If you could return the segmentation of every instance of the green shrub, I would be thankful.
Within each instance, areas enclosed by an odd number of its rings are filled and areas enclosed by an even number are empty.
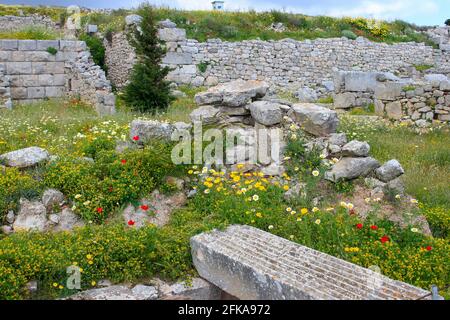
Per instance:
[[[166,51],[163,46],[164,43],[158,37],[155,16],[153,9],[149,5],[145,5],[140,8],[139,12],[142,17],[139,30],[136,28],[129,36],[129,42],[135,49],[138,61],[134,66],[131,74],[129,84],[125,87],[123,97],[125,102],[133,109],[143,112],[155,112],[159,110],[166,110],[171,102],[175,99],[170,94],[169,82],[164,80],[171,69],[159,66]]]
[[[149,149],[129,151],[120,155],[111,150],[104,151],[105,146],[103,142],[93,146],[99,148],[94,151],[96,159],[94,163],[80,159],[62,159],[49,165],[45,174],[44,179],[46,186],[60,190],[74,203],[75,211],[88,221],[102,222],[121,206],[138,200],[142,197],[147,195],[157,187],[162,185],[164,177],[177,171],[170,158],[170,146],[162,144],[154,144]]]
[[[352,40],[354,40],[358,37],[357,36],[353,31],[349,30],[343,30],[341,34],[342,34],[342,36]]]
[[[8,211],[10,209],[16,210],[20,197],[33,198],[40,195],[41,189],[41,184],[30,175],[15,168],[10,168],[6,167],[5,169],[0,169],[0,225]]]
[[[203,73],[206,72],[207,68],[209,64],[209,62],[202,62],[197,65],[199,71]]]
[[[448,19],[445,21],[445,25],[450,26],[450,19]]]
[[[92,56],[93,61],[105,71],[107,71],[107,67],[105,63],[105,48],[101,39],[94,35],[82,34],[79,38],[80,40],[85,41],[88,48]]]
[[[52,55],[57,55],[55,54],[59,51],[55,48],[53,47],[48,47],[46,51]]]

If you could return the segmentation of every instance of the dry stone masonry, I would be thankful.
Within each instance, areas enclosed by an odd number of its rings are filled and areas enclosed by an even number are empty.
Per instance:
[[[249,226],[232,226],[224,231],[215,231],[198,235],[191,238],[191,249],[194,264],[200,276],[207,280],[226,292],[240,299],[259,300],[415,300],[429,292],[408,284],[390,279],[376,272],[297,244],[266,232]]]
[[[390,73],[380,72],[356,72],[352,71],[348,72],[341,71],[336,73],[334,77],[335,95],[334,93],[334,107],[337,109],[348,109],[357,106],[363,106],[374,102],[374,110],[377,115],[385,116],[391,119],[413,121],[419,126],[424,126],[431,125],[425,120],[430,120],[450,121],[450,78],[443,74],[427,74],[423,77],[407,78],[400,78]]]
[[[219,39],[210,39],[202,43],[192,39],[187,39],[185,30],[177,28],[175,24],[169,21],[160,24],[159,37],[166,42],[168,52],[163,62],[174,69],[167,78],[177,83],[210,86],[238,79],[249,80],[261,80],[277,86],[293,86],[328,87],[335,71],[345,70],[378,71],[388,71],[393,72],[399,69],[416,65],[430,65],[435,67],[434,72],[450,73],[450,52],[446,52],[418,43],[400,43],[392,45],[384,43],[375,43],[361,37],[355,40],[340,38],[297,41],[290,39],[275,41],[252,40],[239,42],[226,42]],[[119,88],[123,87],[134,60],[134,54],[123,33],[113,34],[112,41],[106,45],[106,57],[109,68],[109,77],[113,84]]]
[[[57,24],[48,17],[35,14],[34,15],[24,16],[12,16],[8,15],[4,16],[0,16],[0,31],[4,32],[21,30],[25,28],[39,28],[56,29],[58,28]]]
[[[85,43],[81,41],[55,40],[0,40],[0,85],[0,96],[7,104],[9,97],[15,103],[26,103],[38,101],[47,98],[61,97],[65,95],[74,95],[94,105],[99,113],[104,114],[114,113],[115,98],[111,91],[111,87],[109,82],[106,78],[103,70],[94,64]],[[57,52],[54,54],[50,53],[52,47]]]

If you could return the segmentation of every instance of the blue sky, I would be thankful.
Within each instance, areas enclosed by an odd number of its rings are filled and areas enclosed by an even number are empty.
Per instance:
[[[450,0],[274,0],[270,1],[266,0],[225,0],[225,6],[227,10],[244,10],[253,9],[259,11],[274,9],[287,10],[285,11],[315,15],[346,16],[360,16],[390,20],[398,18],[421,25],[441,25],[446,19],[450,18]],[[142,1],[138,0],[17,0],[2,0],[2,3],[11,4],[31,4],[54,5],[61,5],[65,6],[74,4],[94,8],[110,8],[133,7],[137,6]],[[186,9],[210,9],[211,5],[209,0],[149,0],[150,3],[154,4]]]

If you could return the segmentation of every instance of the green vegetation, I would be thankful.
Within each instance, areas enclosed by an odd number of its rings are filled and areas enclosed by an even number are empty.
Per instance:
[[[202,62],[198,64],[197,67],[199,70],[199,71],[203,73],[206,72],[207,68],[209,64],[209,62]]]
[[[450,26],[450,19],[448,19],[445,21],[445,25]]]
[[[55,54],[59,51],[55,48],[53,47],[48,47],[46,51],[52,55],[57,55]]]
[[[27,27],[17,31],[4,32],[0,32],[0,39],[10,39],[29,40],[27,39],[34,40],[50,40],[59,39],[59,35],[53,30],[48,29],[41,27]]]
[[[11,15],[15,16],[19,16],[22,14],[26,16],[28,15],[37,14],[50,17],[53,21],[57,22],[60,21],[60,17],[66,12],[66,7],[42,6],[32,6],[14,5],[10,5],[0,4],[0,16]]]
[[[351,109],[349,113],[349,115],[355,115],[353,116],[364,115],[374,115],[375,111],[375,107],[373,103],[360,107],[356,107]]]
[[[415,69],[418,71],[422,71],[422,72],[430,69],[434,67],[433,65],[427,65],[423,64],[425,65],[414,65]]]
[[[368,141],[371,147],[371,154],[380,161],[385,161],[396,158],[402,165],[405,170],[404,180],[407,193],[415,197],[422,203],[436,207],[450,208],[450,194],[448,190],[448,182],[450,178],[450,149],[441,147],[450,143],[450,134],[447,127],[430,129],[426,134],[418,134],[412,129],[405,126],[391,126],[383,122],[367,120],[359,120],[355,117],[348,117],[341,120],[341,130],[346,133],[352,139],[357,139],[361,141]]]
[[[356,36],[363,36],[375,41],[392,43],[397,42],[423,42],[435,46],[426,35],[420,32],[424,28],[399,20],[391,22],[361,18],[336,18],[321,16],[309,16],[273,10],[269,12],[258,12],[254,11],[244,12],[198,11],[186,11],[160,7],[154,9],[155,19],[160,20],[169,19],[175,22],[181,28],[185,28],[189,37],[203,42],[208,38],[219,38],[230,41],[239,41],[259,38],[263,40],[290,38],[298,40],[347,36],[352,39]],[[137,10],[117,9],[108,14],[93,12],[89,13],[82,11],[81,16],[83,24],[91,23],[99,25],[100,31],[106,34],[124,29],[124,17],[128,14],[133,13]],[[42,14],[47,13],[56,21],[66,18],[65,8],[8,6],[0,5],[0,14],[18,14],[19,8],[26,13],[34,10]],[[283,32],[277,32],[269,29],[270,25],[279,22],[283,23],[288,28]]]
[[[19,197],[33,198],[40,195],[44,187],[60,188],[73,204],[77,213],[92,224],[71,233],[17,233],[7,237],[0,235],[0,298],[53,298],[75,293],[65,287],[66,267],[75,264],[83,268],[82,289],[95,287],[98,281],[106,278],[116,282],[130,281],[157,276],[170,280],[183,279],[195,275],[190,256],[189,238],[200,232],[233,224],[249,224],[293,241],[367,267],[377,264],[385,275],[426,288],[433,284],[441,286],[449,281],[449,198],[447,190],[450,157],[445,147],[450,141],[448,129],[434,129],[419,135],[408,127],[393,127],[385,122],[362,123],[351,117],[342,121],[341,129],[352,138],[370,141],[372,154],[381,161],[397,158],[405,168],[405,180],[408,193],[420,200],[420,208],[411,209],[410,215],[423,214],[428,217],[435,239],[415,231],[414,226],[402,229],[390,222],[376,218],[381,206],[372,204],[368,220],[363,221],[352,213],[360,208],[344,199],[352,197],[359,182],[337,184],[336,188],[321,179],[327,167],[318,151],[305,152],[302,133],[296,128],[291,128],[287,148],[287,174],[276,180],[262,177],[259,173],[231,173],[227,175],[211,170],[202,175],[202,167],[175,167],[170,163],[170,145],[158,144],[128,151],[120,155],[113,152],[116,140],[128,140],[129,122],[137,116],[120,107],[116,115],[100,119],[91,108],[75,101],[51,101],[29,106],[18,106],[12,111],[0,110],[0,153],[32,145],[44,147],[59,158],[46,165],[25,171],[7,168],[0,176],[0,209],[3,215],[9,208],[16,208]],[[118,217],[125,203],[135,201],[155,188],[165,189],[163,176],[183,174],[190,176],[190,187],[197,187],[198,194],[189,201],[187,207],[173,213],[170,223],[162,228],[147,227],[137,230],[133,227],[118,224],[118,219],[108,219],[108,223],[100,225],[107,218]],[[192,97],[198,89],[180,88],[189,95],[172,103],[167,112],[154,115],[156,119],[185,120],[193,103]],[[300,196],[284,200],[283,193],[293,187],[296,180],[304,184]],[[27,296],[24,286],[29,280],[38,280],[40,291],[36,296]],[[316,196],[323,196],[320,205],[313,205]],[[84,156],[94,157],[95,163],[82,160]]]
[[[406,92],[410,91],[414,91],[416,89],[415,87],[411,85],[408,85],[404,87],[403,86],[402,91]]]
[[[80,40],[85,41],[89,49],[93,59],[93,61],[105,71],[107,71],[107,67],[105,63],[105,48],[101,39],[96,36],[92,36],[87,34],[82,34],[79,38]]]
[[[342,32],[342,36],[352,40],[354,40],[358,37],[357,36],[353,31],[349,30],[343,30]]]
[[[334,101],[334,99],[332,95],[329,95],[329,96],[321,98],[316,102],[320,103],[327,104],[332,104]]]
[[[143,112],[154,112],[167,109],[170,104],[174,99],[170,93],[169,82],[164,79],[171,70],[167,67],[161,67],[161,63],[166,50],[163,46],[164,42],[158,39],[155,15],[151,7],[146,4],[140,8],[139,13],[142,18],[140,25],[129,36],[129,42],[134,47],[138,61],[133,67],[130,77],[129,84],[125,87],[123,99],[129,106],[135,110]]]

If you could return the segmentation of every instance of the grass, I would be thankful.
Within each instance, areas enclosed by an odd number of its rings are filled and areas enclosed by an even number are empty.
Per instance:
[[[405,170],[404,181],[406,185],[407,192],[422,202],[432,206],[450,207],[450,194],[448,190],[450,178],[450,150],[446,147],[450,142],[450,133],[448,127],[430,129],[424,133],[419,134],[412,129],[404,126],[394,126],[381,122],[376,123],[366,120],[358,120],[355,116],[342,119],[341,129],[352,139],[364,140],[368,141],[371,147],[371,154],[380,161],[395,159],[399,160]]]
[[[392,22],[354,17],[335,18],[323,16],[309,16],[302,14],[274,10],[267,12],[246,11],[238,12],[208,11],[188,11],[159,7],[155,10],[158,20],[169,19],[177,23],[178,27],[186,29],[188,37],[202,42],[209,38],[218,38],[229,41],[239,41],[252,39],[271,40],[277,40],[288,38],[299,40],[322,38],[332,38],[345,36],[349,37],[362,36],[374,41],[391,43],[402,42],[425,42],[429,45],[435,46],[426,35],[418,32],[424,28],[399,20],[392,21]],[[81,17],[83,24],[89,23],[98,25],[101,32],[121,31],[125,28],[124,17],[136,10],[117,9],[108,14],[95,12],[90,13],[82,10]],[[65,8],[53,7],[5,6],[0,4],[0,15],[10,14],[17,15],[20,9],[26,13],[34,13],[47,14],[55,20],[62,20],[66,18]],[[275,32],[269,28],[272,23],[282,22],[286,27],[286,32]]]
[[[257,175],[232,174],[228,177],[210,171],[203,177],[201,168],[194,167],[186,169],[191,187],[197,187],[199,194],[188,202],[187,207],[175,212],[169,224],[160,229],[150,227],[139,230],[113,223],[100,226],[90,225],[69,235],[64,233],[56,234],[20,233],[0,239],[0,298],[27,298],[20,289],[31,279],[39,281],[41,290],[36,298],[53,298],[74,293],[65,288],[65,268],[74,262],[83,267],[83,289],[94,287],[100,279],[108,278],[118,282],[158,276],[172,280],[195,275],[190,254],[189,238],[200,232],[233,224],[247,224],[363,266],[378,265],[385,275],[426,288],[433,283],[441,285],[448,282],[448,248],[449,212],[441,209],[450,207],[450,199],[447,193],[450,170],[449,152],[445,148],[450,142],[448,129],[435,129],[420,134],[407,127],[397,127],[381,122],[366,124],[349,118],[342,121],[341,129],[351,138],[370,141],[372,155],[382,161],[397,157],[406,170],[405,181],[409,193],[420,200],[441,238],[430,238],[409,229],[401,229],[390,222],[372,217],[379,209],[375,203],[365,223],[351,213],[349,204],[339,204],[338,196],[343,192],[351,194],[353,189],[349,184],[331,192],[325,202],[313,209],[313,198],[331,188],[321,182],[325,168],[318,153],[305,154],[302,140],[292,136],[287,148],[292,158],[287,175],[275,180],[265,179]],[[89,184],[108,172],[127,182],[125,187],[119,184],[112,189],[123,188],[124,195],[137,185],[132,185],[139,179],[124,180],[136,169],[140,177],[162,165],[150,165],[149,170],[139,171],[136,165],[146,161],[145,155],[153,150],[135,151],[117,156],[111,150],[103,151],[117,139],[128,140],[129,122],[137,117],[151,118],[147,115],[131,113],[120,103],[116,115],[103,118],[98,117],[91,107],[77,101],[53,100],[34,105],[16,106],[12,111],[0,110],[0,153],[34,145],[42,146],[61,158],[56,165],[42,168],[45,178],[39,184],[55,181],[68,189],[64,192],[80,207],[88,190],[95,210],[96,200],[104,201],[110,194],[98,187],[102,199],[95,199],[96,187]],[[193,96],[199,89],[181,87],[188,97],[174,101],[167,113],[156,115],[157,120],[186,121],[194,105]],[[287,201],[282,195],[298,179],[305,183],[306,196]],[[74,165],[65,161],[71,157],[86,156],[86,150],[93,150],[97,165]],[[11,170],[9,174],[29,189],[31,173]],[[119,160],[125,156],[131,168],[123,169]],[[384,244],[378,240],[385,234],[392,240]],[[84,196],[76,203],[73,197],[78,192]],[[147,177],[153,184],[162,179],[155,174],[155,179]],[[355,228],[356,223],[364,223],[363,230]],[[380,228],[375,232],[370,229],[372,223]],[[110,184],[120,182],[111,175]],[[80,190],[81,179],[86,184]],[[422,248],[431,246],[431,252]],[[114,216],[121,211],[113,211]]]
[[[27,27],[20,30],[7,32],[0,32],[0,39],[5,39],[34,40],[52,40],[61,38],[59,34],[53,30],[40,27]]]

